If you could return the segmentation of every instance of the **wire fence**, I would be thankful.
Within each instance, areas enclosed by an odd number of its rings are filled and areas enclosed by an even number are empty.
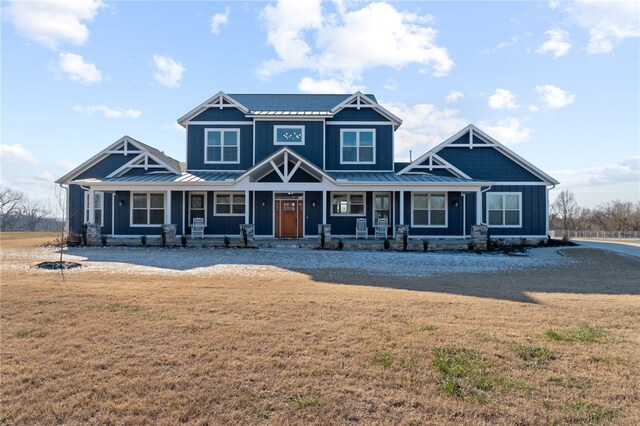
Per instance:
[[[574,230],[569,230],[565,231],[561,230],[550,230],[550,238],[562,238],[566,234],[570,238],[578,238],[601,239],[636,239],[640,238],[638,231],[596,231]]]

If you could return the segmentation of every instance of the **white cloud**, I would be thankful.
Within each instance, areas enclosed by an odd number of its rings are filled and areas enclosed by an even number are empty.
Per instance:
[[[544,102],[548,108],[561,108],[570,104],[574,102],[576,96],[575,94],[571,94],[555,86],[551,85],[544,85],[540,86],[536,86],[535,92],[539,94],[540,100]]]
[[[557,9],[559,7],[560,3],[560,1],[558,0],[552,0],[548,2],[548,7],[553,10]]]
[[[571,43],[569,41],[569,34],[567,31],[559,29],[545,31],[545,35],[549,38],[536,50],[536,53],[541,54],[552,53],[554,58],[557,58],[566,55],[571,47]]]
[[[364,90],[363,86],[356,85],[353,81],[333,79],[321,79],[317,80],[310,77],[303,77],[298,84],[298,90],[304,93],[323,93],[328,94],[353,93],[359,90]]]
[[[25,1],[13,0],[4,11],[16,28],[27,37],[52,49],[56,49],[63,42],[69,42],[75,45],[83,45],[88,40],[89,31],[84,21],[91,21],[103,5],[101,0],[51,0]]]
[[[453,90],[448,93],[448,94],[445,99],[447,103],[451,103],[456,102],[461,99],[464,98],[464,94],[459,91]]]
[[[479,128],[500,142],[506,145],[512,145],[528,141],[533,131],[533,130],[524,126],[518,118],[514,117],[509,117],[496,123],[486,122],[479,122]]]
[[[265,24],[268,42],[275,50],[277,58],[262,63],[257,75],[264,81],[289,70],[304,69],[319,73],[320,81],[340,81],[341,86],[349,86],[361,80],[363,72],[367,69],[386,66],[399,69],[410,64],[417,64],[439,76],[446,75],[454,65],[446,48],[436,45],[437,31],[431,26],[433,20],[432,16],[399,11],[386,2],[369,3],[359,9],[348,10],[346,6],[358,3],[335,2],[336,13],[323,15],[321,0],[300,1],[296,0],[281,0],[275,5],[267,5],[262,12],[262,18]]]
[[[616,184],[636,183],[640,182],[640,156],[631,156],[621,161],[600,166],[578,169],[564,169],[551,172],[552,174],[564,183],[575,187]]]
[[[389,78],[385,84],[383,86],[384,89],[389,91],[393,91],[397,89],[397,82],[395,79]]]
[[[589,34],[589,40],[586,50],[589,54],[609,53],[624,39],[640,37],[640,3],[636,2],[583,0],[572,3],[567,9],[570,17],[581,27],[587,30]]]
[[[225,7],[224,13],[218,13],[214,14],[211,18],[210,27],[211,33],[216,35],[220,33],[221,28],[226,25],[227,25],[229,16],[229,7]]]
[[[62,170],[66,172],[68,172],[74,169],[78,166],[78,163],[63,159],[64,160],[59,160],[56,164],[57,167]]]
[[[489,97],[488,104],[490,108],[495,109],[514,109],[518,108],[515,95],[510,91],[506,89],[497,88],[494,93],[494,94]]]
[[[11,145],[7,144],[0,144],[0,158],[4,161],[15,162],[19,162],[31,165],[36,165],[40,162],[32,155],[32,153],[19,144],[15,144]]]
[[[90,84],[102,82],[102,72],[93,64],[85,62],[82,56],[77,54],[60,52],[58,66],[60,71],[67,73],[68,77],[71,81],[76,81],[85,84]]]
[[[533,112],[537,112],[539,111],[539,107],[536,105],[529,105],[528,107],[529,111]]]
[[[74,111],[83,113],[89,116],[93,116],[97,113],[101,113],[107,118],[124,118],[135,119],[141,116],[141,111],[130,108],[120,108],[114,109],[109,107],[105,105],[90,105],[84,106],[78,105],[74,105],[73,109]]]
[[[490,53],[494,53],[498,50],[506,48],[514,45],[518,43],[520,39],[520,37],[516,35],[513,35],[510,40],[501,42],[495,47],[490,49],[486,49],[481,52],[486,54]]]
[[[431,104],[424,104],[408,105],[401,103],[388,103],[382,102],[381,105],[397,116],[403,118],[403,124],[394,134],[394,154],[397,160],[409,160],[409,150],[413,151],[413,160],[421,155],[464,127],[468,123],[463,119],[459,117],[459,111],[455,109],[441,109]]]
[[[184,66],[181,63],[177,62],[171,57],[154,54],[153,59],[155,68],[154,77],[161,85],[168,87],[179,87],[185,70]]]

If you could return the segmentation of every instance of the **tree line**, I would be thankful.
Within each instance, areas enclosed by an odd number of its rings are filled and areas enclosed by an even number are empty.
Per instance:
[[[3,231],[57,231],[61,222],[59,218],[56,218],[53,210],[50,205],[42,201],[32,199],[25,195],[22,191],[16,190],[6,186],[0,186],[0,229]]]
[[[568,190],[563,190],[551,205],[550,214],[550,229],[559,232],[579,230],[581,231],[636,232],[640,231],[640,202],[628,202],[617,200],[604,203],[592,208],[581,207],[577,202],[573,193]]]

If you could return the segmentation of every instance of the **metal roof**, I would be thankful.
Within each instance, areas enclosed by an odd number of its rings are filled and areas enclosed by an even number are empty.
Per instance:
[[[227,94],[232,98],[250,110],[252,114],[271,112],[315,112],[330,113],[331,110],[342,102],[354,95],[352,94]],[[377,103],[376,98],[370,94],[365,95]]]
[[[203,182],[223,182],[229,179],[236,180],[234,179],[242,173],[239,172],[214,171],[210,172],[186,172],[179,175],[168,173],[150,173],[142,175],[123,176],[99,179],[90,179],[90,181],[97,182],[111,182],[116,183],[131,182],[129,183],[144,182],[188,183]]]
[[[394,172],[335,172],[331,174],[338,183],[342,182],[353,183],[367,183],[372,182],[377,183],[381,182],[400,183],[473,183],[479,181],[468,179],[445,176],[440,176],[427,173],[398,175]]]

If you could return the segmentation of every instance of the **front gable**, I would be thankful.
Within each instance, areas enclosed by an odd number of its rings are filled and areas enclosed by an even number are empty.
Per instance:
[[[236,181],[248,180],[252,182],[280,182],[284,183],[305,182],[314,183],[321,182],[325,179],[332,181],[334,180],[321,169],[308,160],[288,148],[284,148],[259,162],[252,167],[237,178]]]

